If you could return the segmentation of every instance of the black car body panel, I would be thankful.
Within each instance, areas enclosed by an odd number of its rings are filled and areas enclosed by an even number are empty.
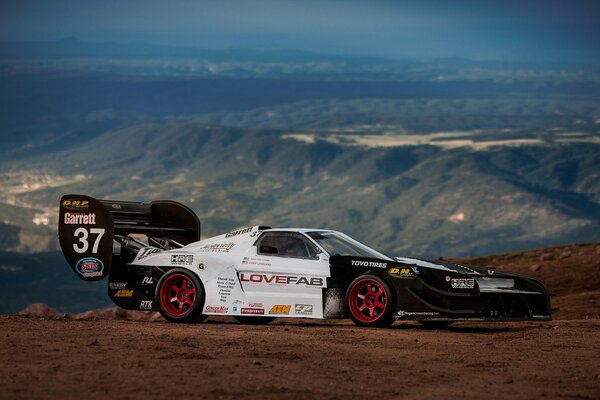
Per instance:
[[[537,279],[522,275],[455,263],[403,258],[392,260],[336,255],[330,258],[332,277],[350,277],[367,272],[379,276],[391,285],[396,294],[397,302],[396,318],[402,320],[493,320],[497,321],[518,320],[551,320],[551,309],[548,291],[544,283]]]

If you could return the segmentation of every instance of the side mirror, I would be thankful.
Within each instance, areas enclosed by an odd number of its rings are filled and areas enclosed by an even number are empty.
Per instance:
[[[259,249],[259,253],[262,254],[278,254],[278,249],[275,247],[270,246],[266,245],[261,245]]]

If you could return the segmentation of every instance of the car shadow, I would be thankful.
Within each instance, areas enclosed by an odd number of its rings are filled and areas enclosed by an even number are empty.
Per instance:
[[[361,327],[354,324],[347,319],[323,321],[319,320],[287,320],[282,318],[271,323],[262,325],[242,324],[235,320],[222,318],[217,320],[208,319],[202,324],[217,325],[243,325],[249,327],[259,327],[259,326],[276,328],[281,327],[289,329],[294,328],[326,329],[333,327],[340,329],[371,329],[388,331],[441,331],[466,334],[466,333],[481,334],[492,334],[504,332],[515,332],[524,331],[534,328],[529,325],[505,325],[492,322],[485,326],[462,322],[457,322],[450,326],[446,327],[428,327],[412,321],[406,322],[397,322],[387,328],[365,327]]]

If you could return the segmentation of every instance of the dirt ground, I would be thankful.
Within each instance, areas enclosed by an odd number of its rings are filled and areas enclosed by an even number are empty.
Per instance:
[[[445,399],[449,398],[478,399],[485,397],[500,399],[568,398],[598,399],[600,391],[600,320],[574,320],[545,323],[510,323],[486,324],[458,323],[444,330],[426,330],[413,323],[396,324],[390,329],[359,328],[344,320],[337,323],[303,321],[299,323],[282,320],[268,326],[249,326],[223,320],[193,325],[180,325],[157,321],[51,319],[18,316],[0,316],[0,398],[5,399],[129,399],[152,398],[265,399],[383,399],[392,398]]]
[[[456,323],[447,329],[428,330],[415,323],[397,323],[390,329],[358,328],[349,321],[279,320],[265,326],[242,325],[228,318],[211,318],[202,324],[184,325],[166,323],[154,313],[130,312],[117,309],[98,310],[72,316],[62,316],[43,305],[33,306],[23,315],[0,315],[0,399],[189,399],[377,399],[400,398],[429,399],[561,399],[565,398],[600,399],[600,245],[592,244],[500,255],[462,261],[492,266],[543,278],[549,285],[555,321],[538,323]]]

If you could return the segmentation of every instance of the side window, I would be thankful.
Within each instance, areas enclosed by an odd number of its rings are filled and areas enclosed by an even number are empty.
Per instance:
[[[257,250],[258,254],[267,255],[272,255],[295,258],[316,259],[317,257],[317,252],[310,242],[302,236],[296,233],[276,232],[267,232],[257,241]]]

